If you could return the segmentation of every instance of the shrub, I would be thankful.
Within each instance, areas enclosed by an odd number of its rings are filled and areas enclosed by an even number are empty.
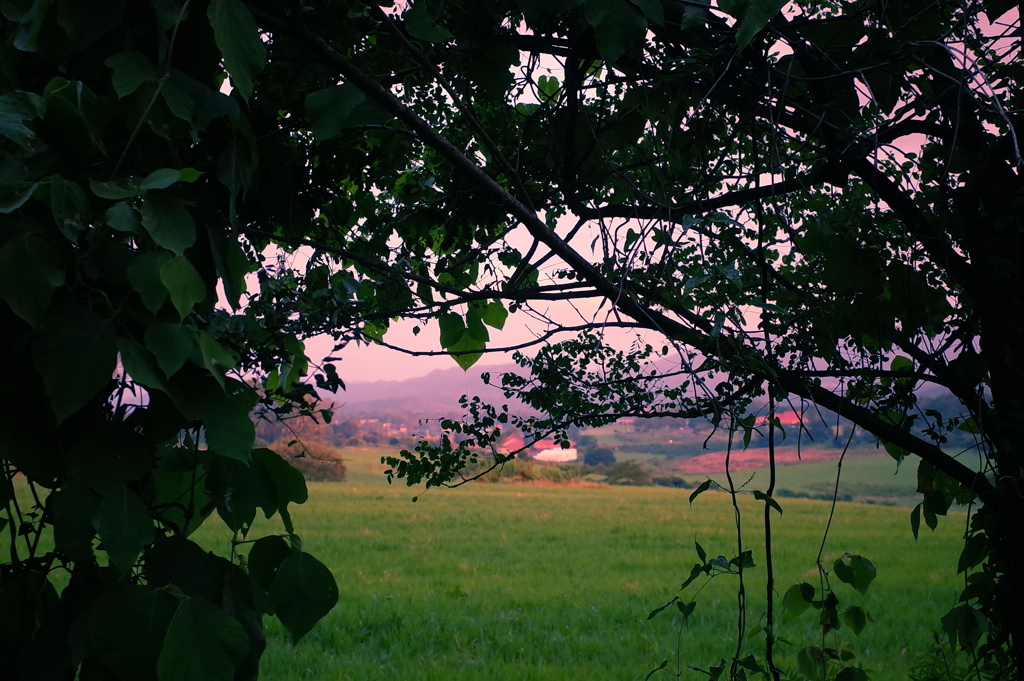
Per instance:
[[[282,438],[272,443],[271,448],[302,472],[307,481],[317,482],[321,481],[332,482],[340,482],[346,479],[347,469],[337,449],[318,441],[298,441]]]
[[[688,482],[682,477],[674,475],[667,476],[657,476],[652,478],[652,483],[657,486],[663,486],[675,488],[691,488],[696,486]]]
[[[616,458],[612,450],[607,447],[597,447],[592,449],[588,449],[584,455],[584,463],[588,466],[614,466],[616,462]]]
[[[576,479],[582,479],[584,475],[583,467],[574,464],[558,465],[536,461],[531,459],[522,459],[517,457],[503,464],[479,479],[483,481],[498,482],[525,482],[568,483]],[[477,466],[466,469],[466,474],[476,474],[491,464],[489,461],[481,461]]]
[[[648,486],[652,484],[651,476],[647,469],[642,466],[638,461],[624,461],[616,464],[607,472],[608,480],[609,484],[625,485]]]

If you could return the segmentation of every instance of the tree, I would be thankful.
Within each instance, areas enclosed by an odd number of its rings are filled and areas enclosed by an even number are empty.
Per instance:
[[[522,420],[469,399],[465,422],[448,422],[450,436],[393,461],[393,476],[444,485],[507,420],[538,437],[575,425],[608,423],[618,417],[705,416],[749,439],[764,399],[770,443],[778,433],[775,406],[793,399],[835,413],[876,437],[896,460],[917,458],[923,498],[910,523],[933,526],[954,501],[977,503],[960,565],[971,583],[942,625],[958,645],[972,649],[988,672],[1012,676],[1024,661],[1021,550],[1014,529],[1021,510],[1018,406],[1021,402],[1019,263],[1021,200],[1019,10],[1010,2],[723,2],[571,1],[554,3],[444,4],[422,1],[390,14],[375,8],[357,14],[367,38],[355,46],[310,22],[316,11],[290,17],[259,3],[249,5],[283,51],[298,43],[339,81],[305,101],[322,163],[335,143],[368,151],[346,175],[364,183],[334,193],[348,219],[324,219],[302,241],[346,261],[375,300],[378,317],[361,328],[362,337],[383,342],[388,318],[402,310],[437,319],[441,346],[465,367],[475,361],[510,310],[542,315],[550,300],[569,301],[581,308],[578,326],[550,318],[549,334],[583,332],[519,358],[529,377],[504,376],[503,387],[548,417]],[[916,389],[929,383],[956,397],[959,407],[952,414],[917,408]],[[600,331],[619,326],[645,332],[648,340],[623,353],[603,343]],[[773,581],[768,577],[766,666],[772,671]],[[977,436],[972,452],[943,447],[958,429]],[[761,494],[768,531],[775,477]],[[607,304],[606,322],[581,306]],[[849,560],[833,568],[853,580]]]
[[[445,3],[419,0],[392,9],[338,2],[242,0],[136,3],[4,2],[2,235],[0,296],[6,302],[3,342],[17,388],[3,406],[34,434],[6,427],[3,452],[8,480],[18,470],[76,512],[44,516],[43,524],[82,514],[81,490],[107,498],[76,475],[69,447],[100,426],[141,436],[149,448],[170,442],[207,452],[203,466],[250,458],[245,417],[259,398],[268,410],[314,414],[301,338],[327,332],[338,341],[386,342],[390,320],[402,316],[438,326],[440,350],[470,368],[511,314],[547,322],[533,356],[518,355],[527,376],[502,376],[503,388],[542,415],[521,418],[472,398],[438,444],[423,443],[392,462],[392,476],[446,485],[510,424],[535,439],[624,417],[703,417],[745,440],[764,422],[770,453],[780,430],[774,411],[791,400],[838,415],[877,438],[896,460],[917,459],[923,500],[911,516],[912,529],[935,524],[955,500],[974,508],[960,565],[970,584],[942,624],[956,645],[971,649],[986,673],[1013,678],[1024,665],[1024,549],[1015,526],[1021,514],[1021,282],[1020,8],[1007,0],[811,2],[764,0],[578,0]],[[776,603],[770,558],[774,476],[763,491],[767,588],[764,665],[733,657],[731,676],[752,665],[778,676],[773,656]],[[917,389],[932,384],[956,398],[955,412],[918,409]],[[866,589],[869,563],[856,555],[838,560],[830,573]],[[793,598],[823,605],[823,628],[840,626],[827,595],[798,587]],[[92,539],[90,528],[59,530],[57,559]],[[833,663],[850,679],[857,670],[807,649],[803,671],[814,676]],[[118,458],[112,488],[138,493],[153,469],[127,477]],[[628,351],[612,347],[601,334],[617,327],[644,334]],[[40,571],[20,560],[11,573],[23,592]],[[6,494],[10,528],[35,527]],[[741,576],[754,559],[740,545],[727,569]],[[957,430],[977,436],[970,453],[947,446]],[[328,362],[312,382],[336,388],[341,380]],[[174,434],[202,424],[209,447]],[[218,280],[228,304],[246,303],[230,314],[215,306]],[[148,399],[128,406],[131,387]],[[232,94],[218,91],[226,68]],[[156,505],[146,515],[163,530]],[[302,247],[301,267],[287,256]],[[549,313],[559,303],[576,315]],[[259,289],[245,293],[250,271]]]
[[[259,149],[246,105],[264,50],[254,22],[239,2],[2,2],[0,76],[0,345],[9,383],[0,400],[0,528],[7,534],[0,572],[0,664],[5,678],[186,679],[255,679],[264,647],[263,616],[274,613],[297,642],[338,599],[335,581],[323,564],[303,549],[288,509],[308,496],[302,475],[271,449],[254,448],[253,411],[315,415],[314,390],[297,381],[308,369],[300,340],[280,321],[238,311],[247,276],[261,265],[254,242],[239,241],[236,206],[253,188]],[[230,557],[214,556],[189,538],[216,511],[232,540]],[[249,535],[258,511],[282,520],[281,534]],[[315,378],[326,387],[336,386],[339,379],[327,369]],[[221,93],[225,65],[234,81],[231,95]]]
[[[584,455],[584,463],[589,466],[613,466],[616,462],[616,458],[613,451],[607,447],[597,447],[592,449],[588,449]]]

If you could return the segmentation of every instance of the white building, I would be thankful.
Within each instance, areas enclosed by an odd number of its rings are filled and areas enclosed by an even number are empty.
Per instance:
[[[563,449],[558,447],[556,448],[548,448],[536,451],[532,455],[535,460],[549,462],[558,462],[558,463],[575,461],[578,457],[578,450],[574,448]]]

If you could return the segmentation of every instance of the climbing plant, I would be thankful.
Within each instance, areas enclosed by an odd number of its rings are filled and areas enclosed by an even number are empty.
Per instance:
[[[265,49],[252,17],[237,0],[208,2],[2,2],[0,75],[0,341],[9,383],[0,400],[0,528],[5,533],[0,579],[0,662],[4,678],[183,679],[255,678],[264,646],[263,616],[275,614],[296,642],[333,606],[339,594],[332,575],[303,546],[289,507],[308,498],[303,475],[270,449],[254,449],[254,411],[316,412],[298,378],[306,373],[302,343],[286,327],[241,309],[248,275],[259,270],[262,244],[240,238],[237,206],[253,188],[260,155],[250,119],[254,80],[265,62]],[[218,523],[231,544],[229,555],[215,555],[194,541],[194,533],[203,523]],[[281,521],[251,533],[258,514]],[[337,382],[336,373],[316,376],[327,387]]]

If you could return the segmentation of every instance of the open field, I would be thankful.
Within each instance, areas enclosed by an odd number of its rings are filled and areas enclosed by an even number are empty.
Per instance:
[[[697,433],[684,428],[674,437],[672,429],[653,429],[642,432],[614,424],[589,430],[587,434],[599,439],[601,445],[614,445],[616,458],[621,461],[633,460],[642,462],[660,475],[678,475],[694,486],[709,477],[725,485],[724,465],[728,440],[727,433],[716,433],[705,441],[709,433]],[[909,459],[900,467],[877,443],[851,446],[843,460],[839,498],[873,504],[915,505],[920,501],[916,492],[917,460]],[[777,488],[783,495],[832,499],[841,452],[841,446],[828,447],[817,444],[783,444],[776,447],[776,458],[779,464]],[[749,481],[749,489],[766,489],[768,485],[768,449],[756,437],[751,446],[744,450],[738,439],[734,444],[731,467],[736,485]],[[674,453],[668,456],[662,453],[665,447],[671,447]]]
[[[916,493],[917,479],[917,459],[910,459],[897,469],[895,459],[871,446],[852,449],[843,460],[839,490],[839,495],[848,495],[856,501],[906,505],[919,503],[920,495]],[[778,466],[777,488],[808,496],[825,495],[831,498],[834,491],[838,470],[838,452],[825,450],[810,450],[804,461],[796,464]],[[768,469],[764,467],[757,468],[741,467],[732,475],[737,484],[750,479],[750,489],[766,489],[768,484]],[[725,474],[715,473],[709,476],[724,484]],[[691,476],[696,481],[705,476]],[[814,455],[826,453],[827,456],[818,457]]]
[[[285,643],[282,630],[271,621],[263,678],[284,681],[303,679],[641,679],[665,659],[706,667],[731,654],[735,644],[735,578],[720,577],[699,594],[689,629],[679,638],[679,621],[667,612],[648,622],[647,613],[672,597],[696,560],[693,544],[695,536],[711,555],[735,555],[735,531],[727,494],[706,493],[690,509],[685,489],[619,487],[540,487],[504,484],[476,484],[455,490],[432,490],[411,503],[415,490],[385,484],[377,450],[348,450],[349,482],[311,485],[311,501],[294,514],[307,548],[331,567],[342,591],[339,606],[295,648]],[[824,553],[828,564],[844,551],[863,554],[877,565],[878,577],[865,598],[843,584],[834,585],[843,605],[864,604],[876,620],[858,638],[845,628],[825,643],[853,648],[874,679],[905,679],[916,653],[928,649],[939,618],[953,602],[958,582],[954,573],[963,515],[946,518],[935,534],[924,531],[919,542],[912,541],[906,509],[841,503]],[[818,584],[814,564],[829,505],[802,499],[781,499],[785,515],[774,522],[779,593],[800,580]],[[754,627],[764,615],[764,579],[759,507],[745,502],[744,547],[752,549],[759,567],[748,572],[748,627]],[[780,635],[799,646],[821,644],[811,611],[782,625]],[[215,520],[200,533],[202,543],[224,547],[226,534]],[[780,645],[779,662],[792,670],[793,650]],[[743,651],[758,653],[760,637],[747,640]],[[688,670],[683,677],[703,678]]]

